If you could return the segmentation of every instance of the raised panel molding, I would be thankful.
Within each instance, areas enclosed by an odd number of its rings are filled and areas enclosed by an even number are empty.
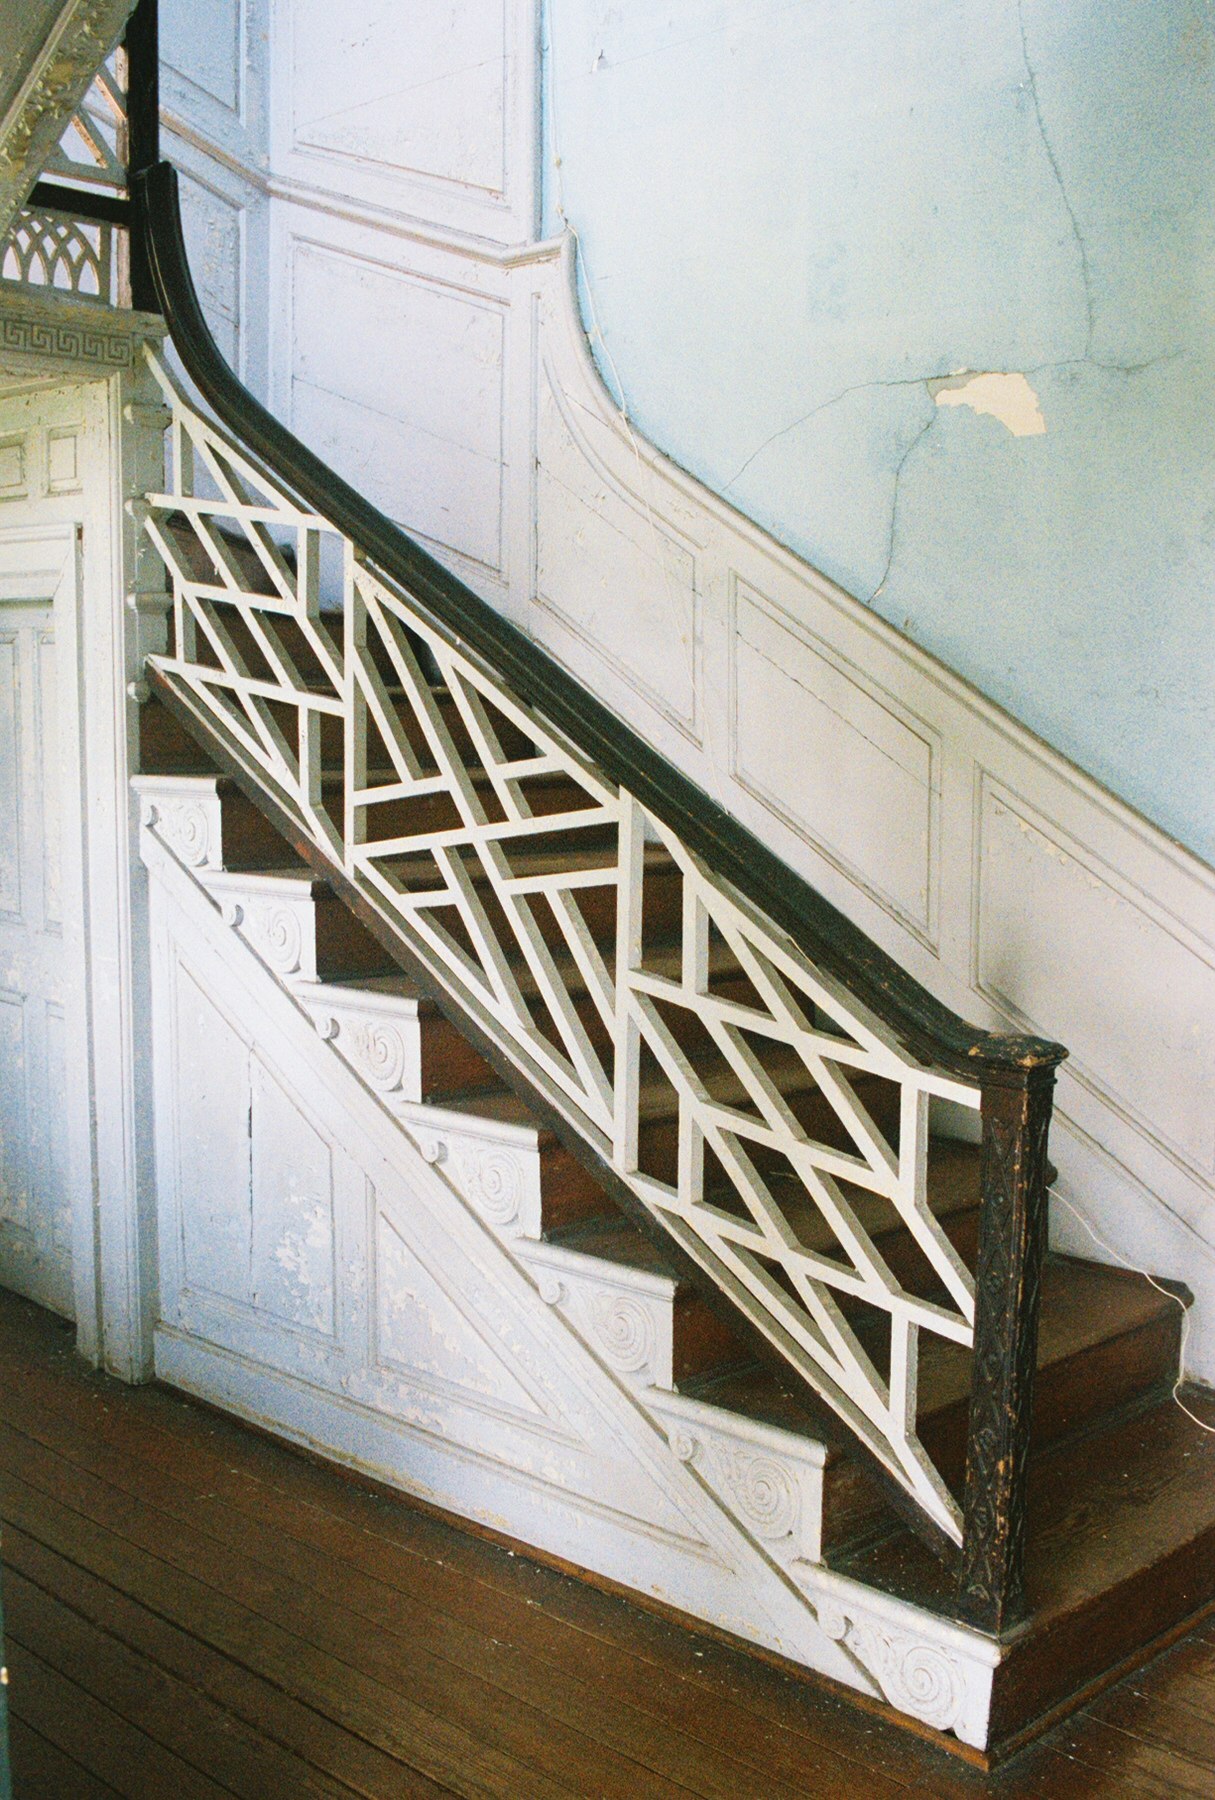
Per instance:
[[[430,543],[456,553],[492,577],[503,565],[505,307],[490,295],[291,235],[287,251],[291,416],[294,428],[379,508]],[[392,344],[392,355],[368,354],[368,345]]]
[[[731,646],[732,773],[740,784],[935,950],[940,743],[938,733],[746,584],[735,580]]]
[[[242,327],[244,278],[244,208],[193,173],[183,173],[180,188],[183,229],[192,273],[209,324],[224,357],[234,369],[242,369]]]
[[[328,0],[297,0],[292,9],[292,143],[296,149],[372,165],[394,173],[475,190],[502,201],[506,190],[507,7],[502,0],[467,0],[459,7],[399,11],[368,0],[347,0],[339,12]]]
[[[289,72],[275,130],[273,162],[277,173],[293,184],[503,243],[527,241],[534,233],[538,195],[535,151],[539,116],[539,0],[476,0],[457,8],[388,8],[361,0],[336,7],[323,0],[300,0],[275,12],[278,64]]]
[[[16,434],[0,440],[0,499],[24,497],[27,491],[26,476],[26,443],[25,434]]]
[[[248,8],[245,0],[224,0],[223,4],[201,8],[192,0],[160,0],[159,31],[163,82],[181,81],[243,123],[246,107],[246,62],[248,46]]]
[[[584,676],[607,665],[635,695],[654,708],[695,743],[700,740],[702,610],[696,554],[666,519],[638,503],[594,460],[572,419],[558,380],[540,374],[536,424],[535,601],[563,632],[563,659]]]
[[[980,771],[977,813],[975,893],[975,985],[1011,1020],[1030,1030],[1043,1030],[1043,1019],[1066,1011],[1070,1024],[1068,1076],[1087,1084],[1199,1177],[1215,1176],[1215,949],[1188,932],[1150,897],[1076,841],[1055,821]]]

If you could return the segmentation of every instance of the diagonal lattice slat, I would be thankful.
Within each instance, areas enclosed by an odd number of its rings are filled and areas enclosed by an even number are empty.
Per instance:
[[[528,1079],[556,1104],[750,1322],[768,1338],[945,1533],[960,1541],[960,1507],[915,1434],[919,1355],[925,1339],[973,1345],[974,1282],[928,1202],[928,1121],[933,1096],[977,1109],[978,1090],[913,1061],[888,1031],[651,814],[430,621],[423,608],[361,560],[357,547],[281,487],[187,403],[152,357],[172,418],[168,491],[146,497],[146,527],[173,581],[174,652],[153,660],[177,693]],[[913,1244],[919,1275],[895,1268],[886,1248],[897,1234]]]
[[[126,53],[120,46],[99,67],[79,106],[71,117],[45,166],[44,175],[73,184],[105,189],[117,193],[125,193],[127,176]]]
[[[126,230],[122,226],[30,204],[18,210],[0,242],[0,281],[62,293],[106,305],[120,304],[126,291]],[[100,190],[118,197],[126,194],[127,173],[126,54],[119,46],[98,69],[85,96],[68,121],[42,172],[43,176],[70,188]]]

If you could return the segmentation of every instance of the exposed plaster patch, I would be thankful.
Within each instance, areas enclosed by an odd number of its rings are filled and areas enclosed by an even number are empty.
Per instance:
[[[937,406],[968,406],[977,413],[993,416],[1016,437],[1046,434],[1046,424],[1035,391],[1023,373],[984,372],[976,374],[965,374],[943,381],[931,380],[926,384]]]

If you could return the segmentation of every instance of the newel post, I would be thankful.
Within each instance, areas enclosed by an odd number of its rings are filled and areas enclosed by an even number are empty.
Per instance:
[[[1037,1354],[1041,1274],[1047,1236],[1047,1146],[1055,1073],[1054,1061],[988,1075],[982,1088],[982,1196],[977,1267],[975,1336],[964,1505],[964,1529],[958,1601],[960,1616],[983,1631],[998,1635],[1023,1613],[1028,1452]]]

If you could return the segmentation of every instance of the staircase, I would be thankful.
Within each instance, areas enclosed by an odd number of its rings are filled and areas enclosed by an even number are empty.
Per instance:
[[[698,1460],[704,1440],[733,1445],[737,1468],[768,1464],[743,1485],[710,1473],[738,1517],[806,1586],[816,1565],[928,1615],[954,1615],[952,1574],[899,1517],[802,1388],[765,1366],[585,1167],[425,996],[160,698],[143,706],[141,795],[148,828],[193,870],[224,918],[289,991],[325,1041],[369,1085],[425,1158],[444,1165],[534,1279],[541,1296],[572,1321],[590,1350],[634,1388],[678,1456]],[[1215,1547],[1215,1445],[1173,1403],[1184,1304],[1125,1271],[1048,1254],[1043,1271],[1026,1555],[1029,1614],[1009,1637],[992,1683],[987,1756],[1003,1755],[1102,1681],[1172,1636],[1211,1600],[1210,1560]],[[960,1479],[966,1456],[970,1383],[967,1354],[948,1345],[921,1360],[916,1433],[948,1480]],[[977,1144],[932,1135],[928,1155],[930,1204],[967,1267],[975,1266],[982,1151]],[[660,1090],[643,1105],[644,1133],[655,1168],[674,1157],[677,1114]],[[912,1234],[896,1225],[877,1233],[887,1264],[910,1281],[919,1254]],[[493,1155],[525,1147],[530,1177],[495,1186]],[[655,961],[673,954],[674,914],[657,901],[651,919]],[[717,974],[724,988],[741,978],[723,955]],[[785,1090],[792,1104],[806,1104],[793,1069]],[[887,1695],[915,1718],[915,1705],[892,1690]],[[796,1470],[798,1509],[794,1518],[789,1469]]]
[[[241,942],[250,994],[273,977],[287,1061],[304,1021],[326,1046],[333,1082],[355,1075],[391,1118],[400,1165],[430,1163],[492,1234],[508,1304],[501,1329],[559,1344],[532,1316],[546,1308],[574,1333],[570,1359],[618,1435],[593,1449],[618,1513],[630,1481],[618,1445],[630,1443],[650,1485],[637,1517],[656,1549],[646,1592],[703,1554],[735,1583],[727,1607],[689,1575],[674,1603],[997,1757],[1215,1602],[1215,1448],[1174,1401],[1187,1292],[1047,1252],[1048,1128],[1060,1044],[981,1032],[953,1014],[546,656],[321,464],[243,390],[211,342],[185,259],[173,169],[156,160],[155,9],[144,0],[132,24],[128,163],[103,201],[44,185],[8,254],[50,284],[73,212],[105,235],[89,299],[109,299],[109,271],[127,269],[137,305],[160,308],[201,405],[147,352],[164,408],[143,409],[167,442],[165,486],[126,503],[141,543],[134,606],[168,606],[169,643],[145,663],[141,749],[144,861],[190,931],[215,946],[216,918]],[[311,1295],[308,1234],[282,1237],[268,1273],[303,1311],[267,1327],[236,1203],[213,1173],[222,1228],[195,1244],[212,1280],[202,1299],[173,1268],[182,1205],[161,1215],[162,1283],[179,1312],[163,1324],[157,1371],[188,1385],[234,1356],[257,1369],[255,1401],[220,1385],[205,1391],[356,1462],[375,1461],[317,1425],[322,1376],[358,1388],[366,1374],[308,1339],[310,1305],[359,1315],[362,1296]],[[531,1546],[609,1576],[624,1567],[555,1516],[526,1530]],[[359,1389],[371,1437],[391,1403]],[[690,1506],[702,1535],[691,1549],[673,1523]],[[765,1623],[739,1597],[750,1578],[764,1591]],[[200,1067],[196,1151],[207,1135],[205,1068]]]

